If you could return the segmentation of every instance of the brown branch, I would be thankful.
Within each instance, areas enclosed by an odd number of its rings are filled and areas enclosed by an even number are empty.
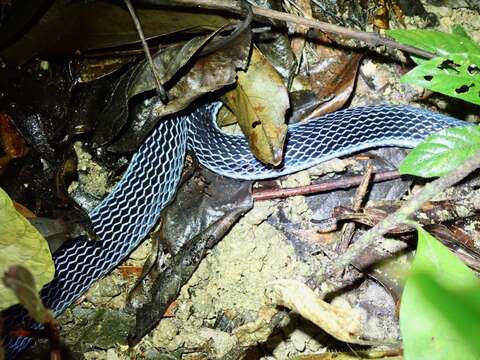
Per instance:
[[[315,184],[311,185],[292,188],[262,189],[257,189],[253,191],[253,199],[257,201],[288,197],[301,195],[305,195],[329,191],[350,188],[361,184],[364,176],[355,176],[353,177],[345,178],[319,184]],[[399,171],[389,171],[376,174],[373,175],[372,182],[380,182],[395,179],[400,177]]]
[[[366,196],[368,189],[373,173],[373,167],[370,163],[360,185],[358,187],[353,201],[352,208],[353,211],[359,211]],[[354,234],[356,225],[355,226],[355,222],[349,222],[343,226],[342,232],[342,236],[341,240],[337,245],[336,249],[338,254],[344,253],[348,247]]]
[[[145,39],[143,31],[139,20],[132,5],[130,0],[124,0],[136,29],[137,32],[140,38],[147,61],[153,76],[156,87],[157,94],[160,98],[164,104],[168,99],[167,94],[161,83],[161,81],[154,64],[150,51],[149,47]]]
[[[322,31],[361,41],[374,46],[383,45],[392,48],[402,50],[415,55],[430,59],[434,57],[436,54],[411,46],[402,44],[395,41],[390,38],[381,36],[374,32],[367,32],[332,24],[314,19],[310,19],[283,12],[256,6],[252,6],[252,11],[254,15],[268,18],[302,25]],[[242,9],[237,3],[229,1],[207,0],[176,0],[173,6],[179,6],[220,10],[240,14]],[[163,6],[167,5],[164,1],[154,0],[144,0],[144,2]]]
[[[363,235],[359,240],[352,244],[346,252],[335,259],[329,270],[321,275],[320,282],[324,280],[326,276],[342,270],[359,257],[366,248],[374,244],[378,238],[386,234],[392,228],[406,221],[415,211],[419,210],[424,203],[430,200],[437,194],[452,186],[464,178],[476,169],[480,167],[480,152],[478,152],[468,159],[461,165],[446,175],[426,185],[421,191],[408,201],[399,209],[381,221],[375,226]]]

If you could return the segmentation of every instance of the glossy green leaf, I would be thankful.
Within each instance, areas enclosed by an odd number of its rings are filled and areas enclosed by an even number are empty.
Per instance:
[[[450,54],[446,56],[440,56],[424,62],[413,69],[401,78],[401,82],[413,84],[425,88],[453,97],[461,99],[475,104],[480,105],[480,55],[470,54],[465,53],[461,54]]]
[[[417,252],[412,268],[412,272],[405,286],[400,309],[400,325],[404,347],[404,356],[406,360],[427,360],[454,359],[471,360],[480,358],[480,344],[477,337],[480,332],[480,281],[473,272],[442,244],[422,229],[419,229],[419,238]]]
[[[399,169],[401,174],[408,174],[423,177],[433,177],[445,175],[480,150],[480,126],[466,126],[468,127],[451,128],[443,130],[428,137],[420,144],[408,154],[401,164]]]
[[[452,26],[452,33],[457,35],[462,36],[470,40],[472,40],[468,33],[466,31],[461,25],[457,24],[456,24]]]
[[[3,274],[10,266],[19,264],[25,266],[33,274],[36,284],[40,287],[52,280],[54,275],[54,266],[48,245],[40,233],[19,213],[15,209],[11,200],[5,192],[0,188],[0,274]],[[0,285],[0,310],[4,309],[18,302],[16,296],[10,289],[6,288],[2,282]]]
[[[476,43],[469,38],[459,34],[456,32],[451,34],[432,30],[418,29],[409,30],[395,29],[393,30],[387,30],[387,35],[393,38],[397,41],[404,44],[414,46],[441,56],[456,53],[468,53],[474,55],[480,55],[480,45]]]

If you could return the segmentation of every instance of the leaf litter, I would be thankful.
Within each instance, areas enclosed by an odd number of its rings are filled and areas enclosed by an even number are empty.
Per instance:
[[[318,270],[327,259],[321,256],[314,257],[299,256],[299,249],[304,245],[292,239],[288,231],[279,230],[279,223],[293,220],[303,225],[310,223],[310,216],[319,210],[316,205],[312,212],[310,198],[307,202],[302,196],[284,201],[270,201],[258,203],[207,256],[186,286],[182,288],[173,317],[163,319],[157,328],[141,342],[136,351],[142,352],[152,358],[159,357],[161,352],[184,350],[194,356],[204,354],[216,358],[236,347],[228,332],[215,327],[218,319],[227,318],[247,325],[255,321],[260,315],[259,311],[265,300],[263,293],[267,282],[278,278],[279,274],[285,278],[308,276],[314,268]],[[382,338],[386,332],[398,337],[397,323],[394,318],[394,304],[386,291],[375,282],[366,281],[361,287],[334,300],[344,305],[360,307],[371,321],[365,324],[371,334]],[[283,331],[273,334],[264,346],[277,358],[284,358],[290,354],[318,351],[330,344],[331,339],[296,318],[292,318],[289,326],[285,326]],[[361,79],[356,84],[361,87],[353,102],[359,104],[387,96],[393,96],[393,102],[408,102],[408,98],[403,97],[396,88],[387,82],[371,91],[366,82]],[[111,285],[111,294],[119,305],[122,297],[117,290],[128,286],[124,280],[115,280]],[[384,71],[392,64],[385,65],[373,62],[368,64],[387,79],[391,76]],[[140,265],[135,258],[145,258],[134,254],[145,252],[146,245],[142,245],[125,264]],[[309,177],[305,173],[292,176],[288,181],[306,183]],[[328,253],[328,247],[314,242],[315,253]],[[114,352],[121,356],[127,356],[126,348],[119,346]],[[87,351],[85,357],[103,356],[101,352]],[[123,279],[116,270],[111,278]],[[299,214],[294,209],[300,205],[305,210]],[[102,304],[108,303],[109,295],[105,294]],[[346,193],[339,196],[343,199],[351,199]],[[97,300],[89,298],[95,304]],[[106,285],[109,281],[101,281]]]

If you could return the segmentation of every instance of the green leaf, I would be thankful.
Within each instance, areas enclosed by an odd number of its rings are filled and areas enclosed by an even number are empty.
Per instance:
[[[480,281],[473,272],[443,245],[422,229],[418,229],[419,237],[416,257],[412,265],[412,272],[405,286],[400,309],[400,325],[404,346],[404,356],[406,360],[428,360],[453,359],[471,360],[480,358],[480,344],[477,337],[480,332]]]
[[[420,29],[409,30],[395,29],[393,30],[387,30],[387,35],[393,38],[397,41],[404,44],[414,46],[441,56],[456,53],[468,53],[474,55],[480,55],[480,45],[476,43],[469,38],[459,34],[456,32],[451,34],[437,31]]]
[[[13,265],[20,264],[28,268],[35,278],[35,283],[40,287],[51,281],[54,275],[54,266],[47,242],[37,230],[19,213],[15,209],[11,200],[5,192],[0,187],[0,274],[3,275],[9,266]],[[6,288],[2,282],[0,285],[0,310],[4,309],[18,302],[16,296],[10,289]]]
[[[468,33],[466,31],[461,25],[457,24],[456,24],[452,26],[452,33],[457,35],[462,36],[470,40],[472,40]]]
[[[420,144],[410,152],[401,164],[399,170],[401,174],[408,174],[423,177],[434,177],[444,175],[463,163],[466,159],[470,157],[480,150],[480,126],[467,126],[465,127],[449,128],[429,136]]]
[[[440,56],[424,62],[413,69],[401,78],[401,83],[409,83],[441,93],[446,95],[464,100],[475,104],[480,105],[480,55],[468,54],[452,54],[445,56]]]

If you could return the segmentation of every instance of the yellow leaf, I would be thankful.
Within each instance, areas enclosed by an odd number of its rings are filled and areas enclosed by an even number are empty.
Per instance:
[[[18,264],[24,266],[29,269],[34,276],[37,286],[41,287],[53,279],[55,269],[49,248],[46,241],[42,236],[14,207],[12,201],[3,189],[0,188],[0,272],[1,278],[9,266]],[[4,309],[19,302],[14,293],[0,282],[0,310]]]
[[[236,116],[241,129],[246,136],[253,154],[261,161],[266,164],[279,165],[282,160],[284,143],[287,131],[285,123],[285,113],[289,106],[288,92],[279,74],[258,49],[253,48],[250,64],[246,72],[240,71],[238,75],[237,87],[225,94],[224,99],[230,109]]]

